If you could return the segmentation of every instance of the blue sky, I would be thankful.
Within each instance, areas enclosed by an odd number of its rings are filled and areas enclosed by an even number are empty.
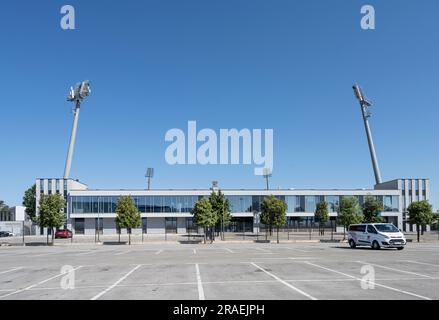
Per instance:
[[[244,165],[232,166],[170,166],[165,161],[165,132],[172,128],[186,129],[188,120],[196,120],[199,128],[262,128],[274,128],[274,169],[271,186],[275,188],[361,188],[374,186],[374,178],[359,107],[350,88],[357,81],[373,102],[371,125],[384,181],[402,177],[427,177],[431,179],[432,202],[439,210],[438,131],[439,107],[437,102],[439,78],[438,1],[390,1],[230,0],[62,1],[16,1],[2,2],[0,13],[1,48],[0,53],[1,122],[0,129],[0,198],[10,205],[20,204],[23,191],[38,177],[61,177],[63,172],[72,119],[71,106],[65,99],[70,86],[83,79],[92,80],[92,94],[82,107],[71,177],[80,179],[93,188],[145,188],[144,174],[147,167],[155,167],[156,173],[153,182],[154,188],[206,188],[216,179],[223,188],[264,188],[264,179],[253,174],[253,166]],[[65,31],[60,28],[60,7],[69,3],[76,8],[76,30]],[[376,30],[366,32],[360,28],[361,8],[365,3],[374,5],[376,12]]]

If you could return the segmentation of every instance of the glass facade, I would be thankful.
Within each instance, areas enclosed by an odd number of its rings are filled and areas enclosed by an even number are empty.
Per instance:
[[[226,199],[228,199],[230,204],[230,209],[232,213],[245,212],[252,212],[253,208],[253,201],[252,196],[226,196]]]
[[[198,196],[135,196],[133,199],[140,213],[188,213],[192,211],[195,203],[199,198]],[[116,213],[116,207],[119,197],[117,196],[71,196],[72,212],[74,214],[87,213]]]
[[[191,213],[194,207],[195,202],[204,197],[202,196],[132,196],[133,199],[140,213]],[[70,196],[71,214],[92,213],[115,213],[119,196]],[[310,196],[275,196],[286,202],[288,207],[287,213],[297,213],[301,212],[314,213],[318,202],[325,201],[328,203],[328,211],[331,213],[337,212],[341,196],[328,196],[314,195]],[[236,196],[226,196],[230,204],[231,213],[261,212],[261,204],[265,196]],[[399,212],[399,196],[375,196],[383,204],[385,212]],[[360,207],[364,202],[365,196],[361,195],[353,196],[358,199]]]

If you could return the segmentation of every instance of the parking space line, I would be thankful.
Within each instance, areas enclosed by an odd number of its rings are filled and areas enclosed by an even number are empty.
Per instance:
[[[253,249],[268,253],[271,253],[269,250],[258,247],[256,247]]]
[[[435,264],[433,264],[421,262],[410,260],[405,260],[405,262],[413,263],[415,264],[426,265],[430,266],[439,267],[439,265]]]
[[[63,253],[61,252],[49,252],[51,253],[46,253],[34,255],[31,255],[32,258],[37,257],[41,257],[45,256],[52,255],[60,253]]]
[[[52,280],[57,278],[66,274],[67,273],[61,273],[47,279],[41,281],[37,283],[22,289],[17,290],[13,292],[0,296],[0,299],[2,299],[9,296],[25,291],[27,291],[37,286],[45,283]],[[83,267],[81,266],[79,266],[75,268],[74,267],[72,271],[75,271]]]
[[[306,253],[310,253],[311,251],[301,249],[288,247],[287,249],[300,252]]]
[[[197,254],[197,253],[196,249],[193,249],[193,254]]]
[[[159,255],[162,251],[163,253],[163,250],[157,250],[159,251],[155,252],[155,255]]]
[[[135,265],[137,266],[132,269],[126,274],[109,287],[103,291],[91,298],[90,300],[96,300],[98,299],[105,294],[115,287],[120,283],[123,281],[130,275],[139,268],[142,266],[140,265]]]
[[[427,275],[422,274],[414,272],[408,271],[403,270],[389,267],[372,263],[370,263],[362,261],[354,261],[357,263],[362,264],[366,264],[389,270],[398,272],[403,273],[410,274],[423,277],[432,279],[436,279],[436,277],[434,277]]]
[[[0,274],[4,274],[12,272],[18,270],[23,269],[23,267],[15,267],[17,268],[13,268],[5,271],[1,271]]]
[[[251,265],[252,265],[278,281],[283,284],[301,294],[312,300],[317,300],[316,298],[295,287],[287,282],[281,279],[275,275],[269,272],[263,268],[252,262]]]
[[[196,272],[197,285],[198,289],[199,300],[205,300],[204,292],[202,282],[199,267],[199,263],[195,264]]]
[[[124,251],[113,254],[116,256],[123,255],[131,252],[133,250],[127,250],[129,251]]]
[[[427,297],[410,292],[403,290],[380,284],[377,283],[373,281],[370,281],[370,283],[375,285],[376,286],[388,289],[394,291],[406,294],[412,296],[420,298],[426,300],[431,300],[433,299]],[[335,270],[322,266],[309,262],[303,262],[305,263],[312,266],[328,271],[346,276],[347,277],[358,280],[358,281],[363,282],[364,280],[360,278],[351,275]]]
[[[94,251],[88,251],[77,254],[74,256],[82,256],[94,253],[98,252],[96,251],[92,250]]]
[[[229,251],[227,252],[234,254],[232,253],[236,253],[235,252],[228,248],[222,248],[227,251]]]

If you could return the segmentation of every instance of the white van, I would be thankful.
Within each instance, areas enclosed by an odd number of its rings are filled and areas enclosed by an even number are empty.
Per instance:
[[[380,249],[381,247],[388,248],[397,248],[398,250],[402,250],[406,244],[406,239],[402,232],[392,224],[388,223],[367,223],[363,224],[349,225],[348,237],[348,241],[351,248],[355,248],[357,246],[370,246],[374,249]]]

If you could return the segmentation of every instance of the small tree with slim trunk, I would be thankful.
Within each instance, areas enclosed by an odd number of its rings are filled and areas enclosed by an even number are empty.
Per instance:
[[[51,230],[52,240],[52,245],[54,240],[54,229],[62,226],[65,221],[65,215],[63,212],[65,205],[65,201],[63,197],[59,194],[54,194],[48,195],[42,194],[40,199],[39,204],[40,209],[39,214],[35,219],[38,225],[43,228],[45,227]],[[47,233],[47,244],[49,244],[49,237]]]
[[[322,201],[318,203],[317,202],[315,213],[315,220],[320,223],[319,224],[319,231],[320,235],[324,235],[324,228],[322,228],[327,222],[329,219],[328,206],[327,202],[323,201]]]
[[[129,245],[131,245],[131,229],[139,227],[141,224],[141,217],[133,200],[129,195],[120,197],[116,207],[116,223],[118,230],[126,228],[129,235]]]
[[[213,211],[212,206],[208,198],[204,198],[197,201],[194,206],[192,213],[194,217],[194,222],[198,225],[204,227],[204,243],[206,243],[207,229],[212,228],[216,225],[218,217],[216,213]],[[214,241],[211,235],[211,243]]]
[[[36,222],[36,185],[34,184],[33,186],[26,190],[24,195],[22,204],[25,206],[25,211],[27,215],[32,222]]]
[[[412,202],[407,209],[409,213],[409,219],[412,224],[416,224],[417,236],[417,242],[420,242],[420,226],[425,226],[433,223],[437,220],[437,216],[432,212],[432,207],[426,199],[422,201]]]
[[[384,219],[380,216],[379,215],[383,210],[383,204],[374,197],[370,195],[368,195],[365,199],[363,206],[363,211],[364,221],[362,222],[369,223],[379,223],[384,221]]]
[[[222,238],[224,241],[224,237],[223,228],[228,225],[229,225],[231,221],[230,206],[228,199],[226,199],[223,193],[219,189],[218,193],[212,192],[209,198],[212,208],[213,212],[217,215],[217,226],[219,226],[222,233]]]
[[[277,243],[279,243],[279,228],[286,225],[286,218],[287,204],[283,201],[273,196],[265,197],[261,205],[261,220],[264,224],[276,227],[277,231]]]
[[[353,197],[342,197],[338,209],[338,216],[337,218],[338,222],[344,226],[344,234],[343,241],[346,237],[346,231],[347,227],[351,224],[355,224],[363,222],[363,217],[361,213],[361,209],[358,202],[357,198]]]

